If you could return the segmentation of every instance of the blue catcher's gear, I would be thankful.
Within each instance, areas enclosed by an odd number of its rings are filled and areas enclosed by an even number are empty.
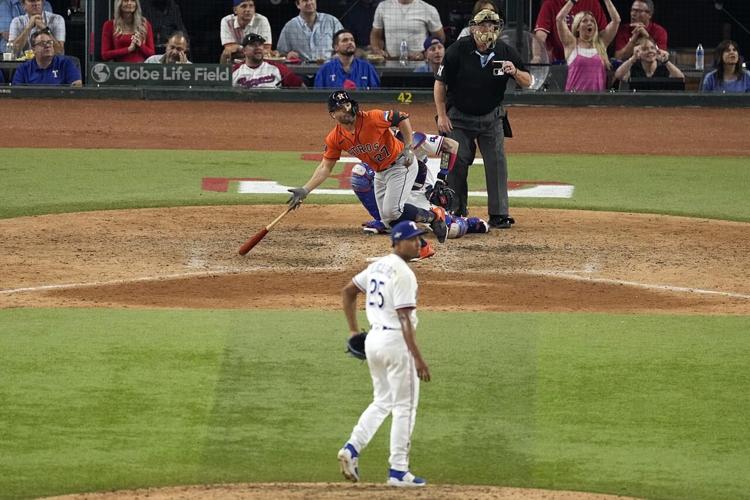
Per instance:
[[[487,222],[480,218],[476,217],[470,217],[466,218],[467,226],[467,233],[488,233],[490,228]]]
[[[380,234],[386,234],[390,233],[390,228],[383,222],[379,220],[372,220],[368,222],[363,224],[363,230],[365,233]]]
[[[454,239],[459,238],[465,235],[468,231],[468,224],[466,218],[454,216],[446,213],[446,223],[448,227],[448,238]]]
[[[355,194],[371,216],[376,220],[380,220],[380,216],[377,204],[375,193],[373,188],[375,172],[370,166],[364,163],[358,163],[352,168],[350,180],[351,185]]]

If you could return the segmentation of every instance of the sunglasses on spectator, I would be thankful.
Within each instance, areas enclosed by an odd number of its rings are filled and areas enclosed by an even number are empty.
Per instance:
[[[48,41],[39,41],[34,44],[34,46],[49,47],[53,46],[54,45],[54,41],[50,40],[46,40]]]

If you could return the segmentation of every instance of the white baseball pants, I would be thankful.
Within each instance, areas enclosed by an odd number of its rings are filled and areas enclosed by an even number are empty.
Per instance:
[[[368,335],[365,343],[367,358],[373,385],[373,401],[362,414],[351,435],[349,442],[360,452],[368,445],[372,438],[388,415],[392,414],[389,463],[392,470],[409,471],[409,453],[412,433],[415,423],[419,394],[419,382],[413,358],[409,352],[400,330],[373,328]]]

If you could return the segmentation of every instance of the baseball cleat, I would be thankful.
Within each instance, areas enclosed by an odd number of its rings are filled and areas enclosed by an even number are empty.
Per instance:
[[[382,221],[378,220],[372,220],[361,225],[365,233],[376,234],[389,234],[390,230]]]
[[[506,229],[511,228],[512,225],[515,224],[515,220],[511,217],[507,215],[491,215],[489,222],[490,227],[498,229]]]
[[[352,482],[359,482],[358,463],[358,454],[352,445],[347,443],[347,445],[339,450],[337,457],[340,465],[341,472],[346,479]]]
[[[468,226],[467,233],[488,233],[490,229],[489,224],[484,220],[478,217],[471,217],[466,219]]]
[[[431,257],[435,255],[435,251],[431,244],[427,240],[421,239],[422,245],[420,249],[420,253],[418,258],[412,259],[412,261],[417,261],[426,259]]]
[[[425,479],[415,476],[410,471],[398,471],[393,469],[389,469],[389,476],[386,485],[398,487],[422,487],[427,484]]]
[[[440,243],[444,243],[446,241],[448,230],[445,220],[445,212],[444,208],[440,207],[434,207],[431,209],[435,215],[435,217],[431,223],[430,221],[430,227]]]

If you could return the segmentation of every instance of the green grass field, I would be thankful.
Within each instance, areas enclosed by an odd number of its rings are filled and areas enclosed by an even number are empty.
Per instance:
[[[286,195],[251,196],[232,193],[201,192],[201,180],[205,177],[241,178],[250,176],[272,179],[286,185],[302,185],[310,176],[317,163],[301,160],[299,153],[263,153],[212,151],[161,151],[5,149],[6,167],[2,167],[4,190],[0,218],[73,211],[184,205],[205,205],[251,203],[284,203]],[[513,198],[513,206],[645,212],[750,221],[750,180],[746,158],[729,158],[581,155],[524,155],[511,155],[509,174],[510,180],[541,180],[566,182],[575,185],[575,194],[571,200]],[[313,195],[310,202],[353,203],[356,197]],[[484,187],[483,166],[473,166],[471,173],[471,186]],[[322,187],[337,187],[333,180]],[[478,198],[475,203],[486,203]]]
[[[342,353],[346,326],[342,313],[286,311],[62,309],[4,309],[0,311],[0,493],[2,499],[151,486],[251,481],[340,481],[335,454],[371,397],[367,367]],[[423,386],[412,457],[413,469],[433,483],[480,484],[591,491],[665,499],[750,498],[750,434],[747,430],[750,344],[750,317],[712,316],[571,314],[443,313],[422,311],[418,336],[435,381]],[[310,175],[316,163],[301,161],[298,153],[4,149],[1,218],[74,211],[161,206],[283,202],[287,197],[201,192],[202,177],[264,177],[290,185],[301,185]],[[577,188],[571,200],[512,199],[512,206],[651,212],[750,222],[750,189],[746,158],[700,158],[620,156],[514,155],[510,157],[510,179],[570,182]],[[387,431],[385,427],[359,461],[364,481],[383,482],[387,466]],[[354,197],[312,196],[311,202],[354,202]],[[473,167],[471,185],[483,186],[482,167]]]
[[[137,311],[133,310],[0,310],[0,350],[5,360],[0,367],[4,453],[0,457],[0,490],[9,497],[170,484],[254,481],[339,481],[335,455],[370,396],[367,366],[342,354],[343,316],[334,312]],[[433,482],[487,484],[599,491],[657,498],[739,498],[747,495],[750,440],[746,425],[750,402],[743,392],[750,384],[748,318],[521,314],[422,313],[420,341],[435,379],[424,385],[411,463]],[[387,471],[387,432],[381,432],[362,458],[360,465],[365,481],[382,481]]]

